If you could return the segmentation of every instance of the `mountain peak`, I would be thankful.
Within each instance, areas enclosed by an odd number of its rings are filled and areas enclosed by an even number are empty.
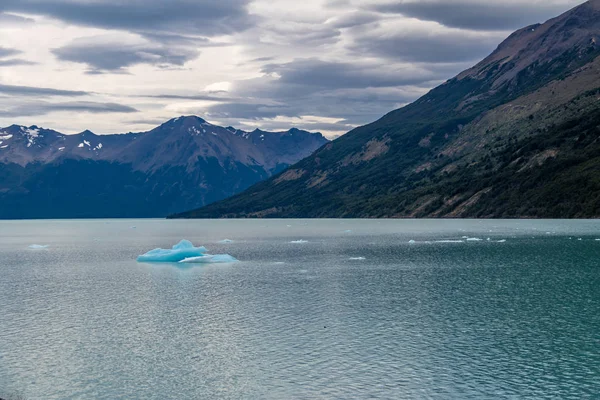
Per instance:
[[[199,117],[194,115],[189,115],[191,116],[182,116],[174,118],[166,122],[165,124],[172,125],[176,124],[180,125],[184,125],[201,124],[208,122],[202,118]]]
[[[492,54],[472,68],[458,75],[457,79],[469,78],[490,80],[494,89],[507,82],[511,81],[521,72],[533,66],[545,65],[560,59],[571,59],[573,64],[579,59],[588,58],[600,51],[600,0],[590,0],[542,24],[531,25],[515,32],[502,42]]]

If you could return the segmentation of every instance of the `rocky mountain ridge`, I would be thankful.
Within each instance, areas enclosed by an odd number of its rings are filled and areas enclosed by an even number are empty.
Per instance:
[[[319,133],[311,133],[297,129],[280,132],[245,131],[217,126],[195,116],[187,116],[173,119],[147,132],[109,135],[97,135],[90,131],[69,135],[35,126],[26,127],[14,125],[0,130],[0,218],[136,217],[158,217],[221,199],[236,193],[259,181],[277,173],[310,154],[329,141]]]

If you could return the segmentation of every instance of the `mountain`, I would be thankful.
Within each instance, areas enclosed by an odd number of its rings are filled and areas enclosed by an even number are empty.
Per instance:
[[[14,125],[0,130],[0,218],[151,217],[161,217],[225,198],[275,174],[310,154],[329,141],[322,136],[293,128],[285,132],[245,131],[213,125],[198,117],[192,116],[173,119],[148,132],[110,135],[96,135],[88,130],[71,136],[35,126],[27,127]]]
[[[282,173],[231,198],[175,217],[470,217],[600,217],[600,58],[600,0],[589,1],[554,19],[524,28],[511,35],[486,59],[436,88],[412,104],[392,112],[375,122],[352,131],[327,145]]]

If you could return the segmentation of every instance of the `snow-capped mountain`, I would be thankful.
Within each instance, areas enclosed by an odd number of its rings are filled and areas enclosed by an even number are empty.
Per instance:
[[[329,141],[320,134],[293,129],[284,132],[246,131],[214,125],[199,117],[189,116],[172,119],[148,132],[110,135],[97,135],[89,131],[68,135],[35,126],[28,127],[15,125],[0,129],[0,218],[115,217],[144,217],[165,216],[170,213],[205,204],[230,196],[278,172],[308,155]]]

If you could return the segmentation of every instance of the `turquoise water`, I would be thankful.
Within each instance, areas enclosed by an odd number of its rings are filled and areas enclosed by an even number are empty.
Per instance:
[[[82,220],[78,221],[0,221],[0,397],[19,395],[26,399],[505,399],[571,399],[600,398],[600,240],[600,221],[372,221],[336,220],[246,221]],[[134,258],[154,247],[170,247],[183,238],[208,247],[211,253],[228,253],[242,261],[236,264],[188,266],[139,264]],[[46,250],[29,250],[31,244],[50,245]],[[224,239],[235,240],[229,244],[217,243]]]

